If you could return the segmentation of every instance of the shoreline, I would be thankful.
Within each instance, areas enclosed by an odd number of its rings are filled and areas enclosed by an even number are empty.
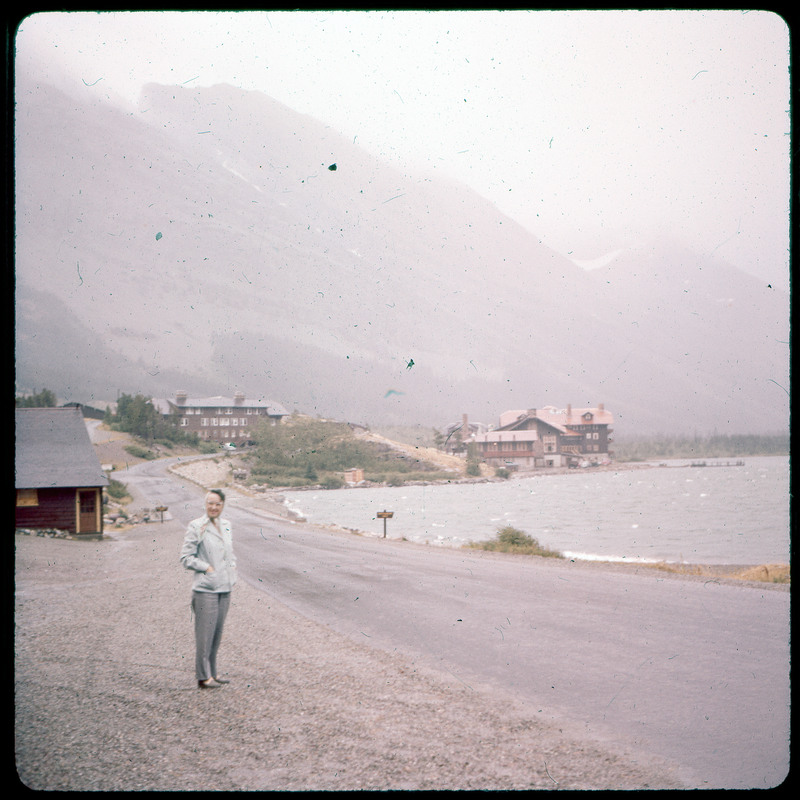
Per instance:
[[[576,563],[623,569],[647,569],[659,571],[665,575],[696,579],[720,579],[738,584],[747,583],[772,586],[790,586],[790,562],[763,562],[747,564],[709,564],[673,561],[635,561],[565,557],[566,560]],[[285,492],[338,491],[380,488],[380,484],[365,483],[329,490],[319,486],[295,487],[276,487],[258,491],[237,482],[224,488],[246,502],[254,510],[267,516],[344,534],[381,538],[378,533],[346,527],[334,522],[311,522],[286,505]],[[601,471],[605,472],[645,470],[690,465],[671,465],[649,461],[645,462],[625,462],[583,469],[558,468],[515,473],[519,477],[530,478]],[[223,471],[216,469],[205,471],[203,465],[206,461],[217,459],[217,455],[208,458],[176,465],[169,470],[205,489],[222,483]],[[406,485],[444,486],[456,484],[505,483],[508,479],[484,476],[475,476],[444,481],[410,482]],[[428,548],[448,547],[430,542],[397,539],[410,545]]]

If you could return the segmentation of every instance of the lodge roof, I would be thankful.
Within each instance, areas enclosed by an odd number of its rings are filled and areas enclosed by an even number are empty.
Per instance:
[[[597,425],[613,425],[613,415],[602,406],[595,408],[575,408],[569,407],[560,410],[550,406],[542,408],[516,412],[512,411],[505,412],[501,417],[501,424],[498,430],[513,430],[531,419],[536,419],[552,427],[565,434],[574,433],[569,429],[573,426],[592,424]]]
[[[536,411],[536,416],[545,421],[556,420],[564,426],[589,424],[613,425],[613,415],[603,407],[571,408],[559,410],[552,407],[546,407]]]
[[[252,408],[265,409],[270,416],[288,416],[288,411],[278,403],[265,399],[252,400],[242,397],[215,396],[198,398],[184,397],[179,400],[177,396],[168,400],[169,405],[175,408]],[[154,406],[157,401],[153,400]]]
[[[16,441],[15,446],[15,488],[51,488],[108,486],[109,481],[102,469],[90,439],[83,416],[79,408],[17,408],[15,412]]]

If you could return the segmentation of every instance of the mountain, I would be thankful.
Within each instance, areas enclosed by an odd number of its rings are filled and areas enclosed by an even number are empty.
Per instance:
[[[624,253],[603,269],[587,272],[553,251],[471,189],[436,176],[391,168],[316,119],[295,112],[263,94],[223,86],[201,89],[148,85],[136,113],[80,97],[18,73],[16,92],[16,376],[19,387],[52,389],[63,399],[114,398],[119,391],[168,396],[180,388],[199,393],[267,396],[290,409],[357,422],[442,425],[462,415],[493,424],[506,409],[604,403],[615,415],[619,432],[771,432],[788,426],[788,298],[724,263],[660,243],[650,251]]]

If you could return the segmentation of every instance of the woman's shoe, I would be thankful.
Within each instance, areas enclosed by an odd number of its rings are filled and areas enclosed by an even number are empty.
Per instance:
[[[229,684],[231,680],[219,678],[218,677],[213,679],[215,681],[219,684]]]
[[[221,685],[221,683],[212,678],[204,681],[198,681],[198,688],[202,689],[206,689],[219,688]]]

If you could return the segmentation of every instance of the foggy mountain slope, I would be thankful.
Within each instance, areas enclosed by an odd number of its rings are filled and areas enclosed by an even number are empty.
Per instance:
[[[78,319],[56,295],[26,287],[16,293],[17,384],[32,390],[58,386],[57,395],[61,401],[76,400],[90,404],[94,401],[115,400],[118,392],[151,394],[157,392],[159,386],[165,382],[181,386],[192,392],[204,395],[219,387],[177,370],[164,370],[148,358],[129,358],[120,354],[102,337],[98,336]]]
[[[686,416],[693,415],[697,406],[706,405],[708,418],[715,414],[719,430],[725,430],[729,419],[748,417],[753,420],[772,419],[789,421],[789,302],[787,296],[749,275],[708,255],[702,257],[667,239],[624,253],[606,267],[592,271],[604,308],[635,334],[634,341],[646,343],[652,359],[691,385],[692,393],[676,392],[669,384],[663,390],[673,397],[674,408]]]
[[[313,333],[318,339],[329,323],[339,330],[342,324],[380,330],[390,326],[391,338],[371,335],[370,348],[388,346],[385,357],[399,348],[438,352],[464,325],[458,314],[465,307],[472,316],[477,305],[515,304],[533,283],[544,299],[551,264],[557,265],[559,286],[566,271],[574,284],[585,279],[575,266],[534,242],[529,235],[472,192],[415,175],[404,175],[383,165],[322,124],[294,113],[256,92],[246,94],[246,113],[238,113],[243,94],[225,87],[199,92],[178,92],[150,87],[142,106],[185,139],[198,129],[215,154],[261,196],[251,199],[259,218],[248,228],[261,249],[249,255],[257,278],[269,281],[259,287],[280,293],[283,299],[310,303],[313,311]],[[552,327],[562,318],[547,301],[541,303],[542,326]],[[431,348],[429,328],[435,318],[440,338]],[[494,361],[497,346],[488,351]]]
[[[57,179],[55,192],[40,189],[40,195],[60,197],[48,219],[46,201],[26,214],[24,194],[19,203],[22,225],[36,224],[37,262],[18,274],[67,297],[85,318],[112,325],[116,335],[139,331],[199,366],[209,357],[205,341],[194,334],[196,318],[221,307],[237,309],[235,327],[219,316],[214,329],[221,332],[250,327],[340,353],[341,329],[348,331],[348,348],[386,358],[414,351],[420,364],[454,343],[476,311],[487,319],[516,304],[521,284],[532,282],[520,269],[517,243],[486,230],[486,214],[530,247],[530,237],[480,199],[463,191],[454,203],[448,191],[420,193],[431,182],[380,171],[372,161],[354,177],[343,166],[334,173],[303,154],[303,169],[271,174],[273,196],[265,201],[239,171],[246,168],[235,148],[239,141],[263,140],[262,126],[241,127],[233,146],[228,141],[235,119],[220,132],[213,119],[184,119],[179,110],[145,107],[152,129],[120,114],[118,135],[110,137],[105,119],[98,119],[96,141],[83,113],[72,123],[68,107],[57,111],[64,132],[29,144],[31,154],[24,165],[49,163]],[[494,327],[458,344],[462,358],[493,366],[507,332]],[[362,153],[337,137],[335,150],[348,163],[359,164]],[[578,279],[583,277],[575,266],[540,247],[542,254]],[[278,152],[276,144],[266,156],[279,164],[292,164],[297,154]],[[539,317],[552,328],[560,316],[544,302]],[[48,239],[58,261],[55,274],[44,251]],[[321,166],[327,185],[308,179],[313,167]],[[40,117],[50,120],[50,98],[39,103]],[[162,89],[165,104],[181,90]],[[82,132],[76,141],[63,134],[76,127]],[[66,234],[54,247],[50,230]],[[416,193],[422,195],[418,209],[408,200]],[[32,119],[30,130],[48,130]],[[453,349],[438,361],[448,366]],[[163,138],[168,129],[177,141]],[[124,349],[126,334],[116,344]],[[223,167],[235,161],[238,169]]]
[[[267,396],[298,410],[362,422],[416,422],[440,425],[466,413],[490,423],[506,408],[605,402],[626,429],[752,429],[752,408],[761,409],[758,424],[771,431],[785,424],[785,405],[772,405],[736,372],[735,361],[752,344],[747,368],[761,355],[775,375],[781,374],[782,358],[743,331],[722,329],[707,309],[647,301],[647,315],[630,316],[640,298],[663,290],[642,271],[636,282],[607,272],[587,273],[551,250],[471,190],[433,176],[390,168],[318,121],[296,113],[264,95],[221,86],[201,90],[146,86],[137,115],[109,105],[87,106],[52,87],[18,76],[17,265],[18,381],[63,392],[64,370],[52,349],[31,346],[32,306],[19,300],[49,292],[64,306],[61,333],[72,341],[77,329],[87,331],[135,372],[128,382],[109,368],[81,372],[110,398],[137,385],[161,397],[197,385],[211,395],[241,389],[251,396]],[[752,298],[748,325],[768,327],[776,309]],[[676,327],[704,345],[702,362],[686,362],[687,341],[664,331]],[[732,376],[744,386],[727,405],[718,398],[731,391]],[[731,272],[720,264],[711,283],[727,284]]]
[[[450,232],[444,215],[431,224],[432,210],[412,216],[398,176],[389,189],[400,197],[378,199],[362,195],[376,192],[371,175],[348,188],[345,168],[333,173],[320,164],[329,187],[312,186],[310,156],[289,175],[272,173],[273,196],[264,200],[250,182],[224,165],[233,161],[245,168],[224,134],[206,135],[213,121],[184,119],[173,109],[155,122],[156,109],[144,113],[152,128],[120,115],[115,136],[104,113],[95,124],[68,107],[56,111],[64,127],[47,138],[20,144],[29,148],[25,166],[48,167],[52,178],[20,175],[23,189],[18,207],[23,226],[34,225],[30,238],[38,251],[19,274],[39,286],[49,285],[89,318],[111,317],[119,329],[121,313],[129,330],[141,329],[172,338],[172,351],[189,350],[183,357],[201,363],[209,353],[194,333],[197,311],[233,305],[237,308],[237,328],[249,324],[274,334],[292,332],[292,336],[333,351],[340,349],[335,335],[344,325],[368,331],[381,321],[391,326],[392,340],[416,349],[428,347],[418,322],[442,311],[440,324],[446,324],[461,304],[459,293],[485,294],[491,291],[490,271],[478,256],[465,260],[460,249],[469,247]],[[39,183],[39,198],[30,198],[30,212],[26,206],[25,188]],[[270,160],[293,164],[294,154],[269,153]],[[50,98],[39,105],[39,119],[50,119]],[[250,131],[243,125],[240,139],[256,138],[262,125]],[[370,335],[369,350],[386,343],[385,337]],[[48,244],[57,257],[58,270],[49,265]],[[448,234],[459,241],[458,252],[447,243]],[[31,118],[30,130],[49,130]],[[431,244],[430,230],[437,223],[437,242]],[[460,273],[461,286],[452,285],[453,271]],[[116,301],[105,308],[97,308],[101,299]],[[81,130],[78,140],[67,135],[70,130]],[[63,233],[53,248],[52,234]],[[144,306],[146,315],[128,310]]]

